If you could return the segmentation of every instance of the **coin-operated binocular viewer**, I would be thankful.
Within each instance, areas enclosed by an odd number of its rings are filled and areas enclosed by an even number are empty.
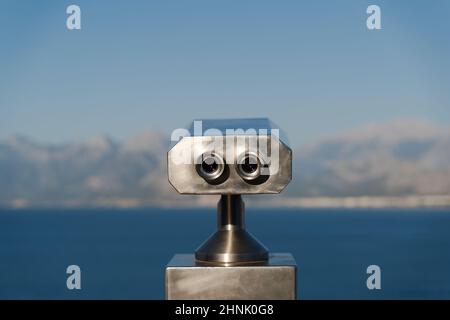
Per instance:
[[[190,129],[181,129],[173,134],[181,138],[168,153],[168,175],[170,183],[180,194],[209,195],[221,195],[217,210],[218,218],[218,230],[197,249],[194,254],[176,254],[166,268],[166,299],[296,299],[297,270],[295,261],[291,255],[286,253],[271,253],[245,229],[245,210],[241,195],[262,194],[276,194],[281,192],[292,179],[292,152],[280,130],[269,119],[237,119],[235,120],[195,120]]]

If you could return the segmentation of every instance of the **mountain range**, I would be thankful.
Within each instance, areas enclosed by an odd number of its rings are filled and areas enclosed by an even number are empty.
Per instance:
[[[170,144],[169,137],[159,132],[150,130],[121,143],[105,136],[93,138],[89,141],[56,145],[45,144],[23,136],[13,136],[0,143],[0,207],[100,207],[167,206],[212,204],[210,197],[179,196],[166,180],[166,153]],[[450,195],[450,128],[416,120],[404,120],[387,123],[370,124],[339,134],[322,138],[303,146],[294,147],[293,180],[281,197],[291,198],[342,197],[398,197]]]

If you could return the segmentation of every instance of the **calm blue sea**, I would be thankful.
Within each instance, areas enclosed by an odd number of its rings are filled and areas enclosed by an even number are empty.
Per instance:
[[[141,209],[137,210],[38,210],[0,211],[0,299],[164,299],[164,267],[174,253],[190,253],[215,229],[216,217],[213,209]],[[450,209],[384,210],[248,209],[247,224],[250,231],[272,251],[293,253],[299,267],[299,297],[303,299],[450,299]],[[69,291],[66,287],[66,267],[73,264],[80,265],[82,272],[82,291]],[[380,265],[382,274],[380,291],[369,291],[366,286],[366,267],[373,264]]]

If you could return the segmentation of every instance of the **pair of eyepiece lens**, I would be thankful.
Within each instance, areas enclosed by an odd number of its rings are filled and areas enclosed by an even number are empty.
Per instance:
[[[216,154],[204,154],[201,159],[201,163],[197,165],[197,170],[198,174],[208,182],[214,182],[219,180],[225,172],[225,168],[226,164],[222,157]],[[238,174],[246,181],[251,181],[255,180],[259,178],[261,174],[261,163],[259,159],[256,155],[250,154],[246,154],[242,157],[241,157],[236,166]]]

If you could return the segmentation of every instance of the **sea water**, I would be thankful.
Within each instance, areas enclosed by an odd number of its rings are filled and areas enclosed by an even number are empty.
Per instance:
[[[164,267],[175,253],[191,253],[216,229],[215,209],[150,209],[55,210],[0,210],[0,299],[164,299]],[[298,295],[300,299],[450,299],[450,209],[372,209],[248,209],[247,228],[273,252],[292,252],[298,264]],[[68,290],[66,284],[67,277],[66,270],[69,265],[78,265],[81,270],[81,290]],[[367,286],[367,268],[371,265],[378,265],[381,270],[381,290],[369,290]]]

